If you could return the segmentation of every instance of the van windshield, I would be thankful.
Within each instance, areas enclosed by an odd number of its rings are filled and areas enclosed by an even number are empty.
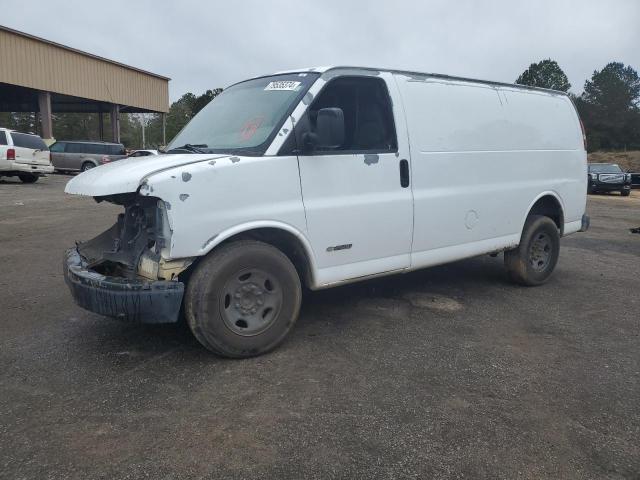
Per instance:
[[[170,143],[166,150],[167,153],[241,153],[249,155],[262,155],[278,130],[319,74],[308,72],[265,77],[247,81],[231,86],[217,96],[192,119]]]
[[[589,167],[589,171],[593,173],[623,173],[622,169],[616,164],[590,164]]]

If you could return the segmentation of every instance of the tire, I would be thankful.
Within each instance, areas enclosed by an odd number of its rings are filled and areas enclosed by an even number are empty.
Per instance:
[[[621,193],[622,196],[627,197],[630,195],[630,190],[622,190]]]
[[[94,163],[90,162],[86,162],[82,164],[81,168],[81,172],[84,172],[91,169],[96,167],[96,165]]]
[[[538,215],[530,215],[526,220],[519,247],[504,253],[504,261],[510,280],[521,285],[532,286],[540,285],[546,282],[553,272],[558,261],[560,244],[560,238],[557,226],[549,217]]]
[[[298,317],[302,295],[300,279],[295,268],[287,256],[273,246],[259,241],[241,240],[223,246],[203,259],[189,279],[186,291],[184,305],[187,322],[196,339],[209,350],[219,355],[232,358],[244,358],[263,354],[273,349],[281,343],[292,328]]]
[[[35,174],[30,174],[26,173],[28,174],[19,174],[18,177],[21,181],[22,183],[29,184],[36,183],[39,178],[39,176]]]

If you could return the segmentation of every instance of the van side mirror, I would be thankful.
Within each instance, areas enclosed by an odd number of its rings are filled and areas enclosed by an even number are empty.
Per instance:
[[[305,152],[310,152],[316,150],[334,149],[339,147],[344,143],[345,137],[344,115],[342,109],[338,108],[323,108],[317,112],[316,129],[314,133],[306,133],[303,137],[304,147]]]
[[[324,108],[318,111],[316,130],[318,138],[318,146],[325,148],[338,148],[344,143],[345,135],[344,115],[342,109],[338,108]]]

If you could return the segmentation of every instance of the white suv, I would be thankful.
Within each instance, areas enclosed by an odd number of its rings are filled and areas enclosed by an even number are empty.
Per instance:
[[[22,133],[4,128],[0,128],[0,177],[5,176],[17,176],[24,183],[32,183],[36,182],[41,174],[52,173],[54,169],[50,161],[50,153],[48,147],[41,138],[37,135]]]

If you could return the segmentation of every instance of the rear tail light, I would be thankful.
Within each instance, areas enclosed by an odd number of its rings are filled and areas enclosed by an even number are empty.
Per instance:
[[[101,162],[102,164],[111,162],[111,158],[110,157],[105,155],[106,156],[102,156]]]
[[[7,160],[15,160],[16,155],[15,154],[15,149],[9,148],[11,149],[8,149],[6,154],[7,156]]]

